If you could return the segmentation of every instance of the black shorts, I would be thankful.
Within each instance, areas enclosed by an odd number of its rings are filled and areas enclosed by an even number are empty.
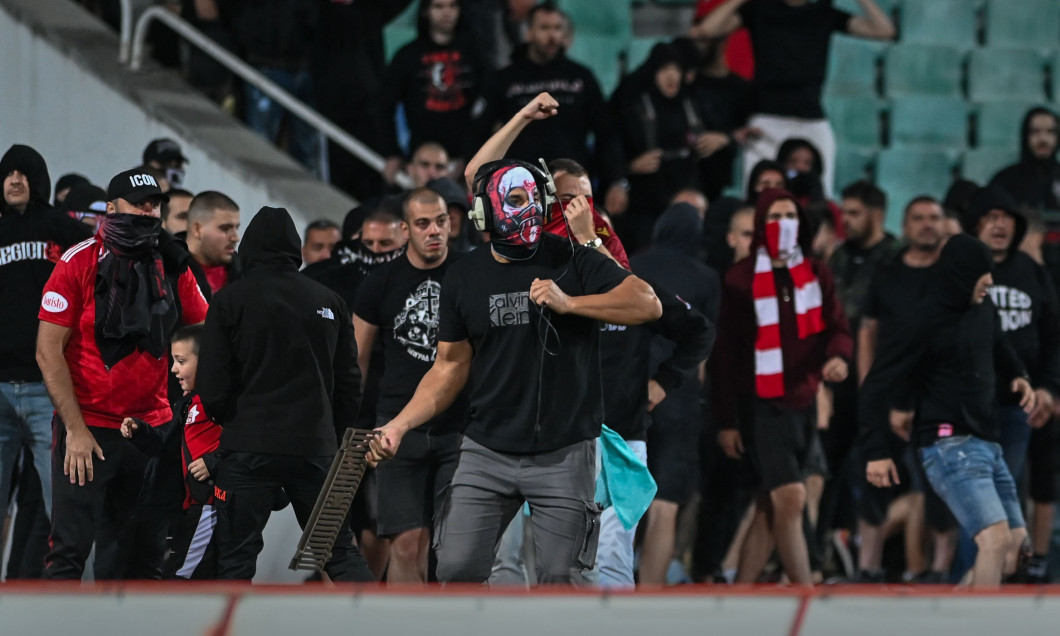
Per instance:
[[[430,434],[419,429],[414,429],[404,436],[395,457],[379,464],[376,470],[377,490],[377,534],[382,537],[393,536],[407,531],[431,526],[435,511],[439,509],[442,496],[451,481],[458,462],[462,435],[457,432],[438,434]]]
[[[817,436],[816,409],[812,407],[801,411],[789,411],[763,400],[755,400],[750,430],[743,435],[745,447],[751,458],[753,468],[758,479],[759,490],[770,491],[784,485],[803,482],[809,471],[814,451],[814,440]]]
[[[697,400],[676,399],[672,402],[668,399],[660,403],[651,413],[652,423],[647,432],[647,464],[658,488],[655,498],[679,504],[685,504],[700,485],[699,456],[699,442],[704,421]]]

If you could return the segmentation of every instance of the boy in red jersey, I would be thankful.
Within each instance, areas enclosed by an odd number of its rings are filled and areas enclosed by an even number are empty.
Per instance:
[[[172,422],[162,427],[152,427],[135,418],[124,418],[120,432],[146,455],[166,457],[179,441],[184,480],[182,520],[174,534],[172,549],[164,569],[164,578],[211,579],[216,577],[217,567],[213,536],[216,523],[213,482],[219,460],[217,452],[222,428],[206,414],[195,388],[201,325],[190,325],[177,331],[171,341],[173,362],[172,370],[184,392],[184,398],[174,404]]]

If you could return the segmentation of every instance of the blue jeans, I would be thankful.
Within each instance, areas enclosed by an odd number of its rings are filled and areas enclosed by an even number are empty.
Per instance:
[[[1000,432],[1000,442],[1004,461],[1015,483],[1019,483],[1026,461],[1031,431],[1027,414],[1017,405],[997,405],[994,409],[994,417]],[[968,534],[962,526],[953,565],[953,574],[958,581],[973,566],[977,555],[977,548],[972,535]]]
[[[974,537],[982,530],[999,522],[1007,521],[1010,528],[1026,527],[1020,507],[1015,483],[1004,461],[1001,446],[972,436],[960,436],[943,439],[919,451],[929,482],[953,513],[963,531]]]
[[[287,111],[267,95],[252,85],[246,84],[246,122],[249,127],[272,142],[276,142],[280,132],[280,128]],[[302,164],[311,172],[320,178],[320,134],[313,128],[294,115],[290,115],[289,123],[290,141],[289,149],[291,156]],[[313,102],[312,79],[308,72],[259,67],[258,71],[297,98],[311,106]]]
[[[11,478],[18,458],[23,447],[28,447],[32,453],[35,468],[40,479],[46,514],[51,518],[52,495],[51,447],[52,443],[52,421],[54,409],[43,382],[0,382],[0,504],[0,514],[6,511],[11,487]]]

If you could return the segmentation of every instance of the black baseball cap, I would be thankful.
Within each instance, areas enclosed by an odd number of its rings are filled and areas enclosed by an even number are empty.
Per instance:
[[[151,141],[144,150],[142,159],[144,164],[148,164],[151,161],[157,161],[164,164],[176,160],[187,163],[188,159],[183,155],[181,146],[173,140],[168,138],[160,138]]]
[[[102,189],[87,182],[71,187],[62,205],[67,210],[84,213],[105,214],[107,195]]]
[[[121,172],[110,180],[107,191],[108,200],[112,201],[120,198],[134,204],[138,204],[151,197],[157,197],[164,202],[169,200],[168,196],[163,193],[154,177],[138,169]]]

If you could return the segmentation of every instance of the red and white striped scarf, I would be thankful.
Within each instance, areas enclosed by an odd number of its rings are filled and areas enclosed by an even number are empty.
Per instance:
[[[755,367],[757,395],[762,398],[778,398],[784,396],[783,361],[779,320],[779,305],[771,258],[765,247],[758,247],[756,255],[752,291],[758,327],[755,345]],[[799,338],[803,339],[823,331],[822,296],[820,285],[809,263],[805,261],[800,247],[796,245],[791,251],[786,264],[794,286],[794,302]]]

